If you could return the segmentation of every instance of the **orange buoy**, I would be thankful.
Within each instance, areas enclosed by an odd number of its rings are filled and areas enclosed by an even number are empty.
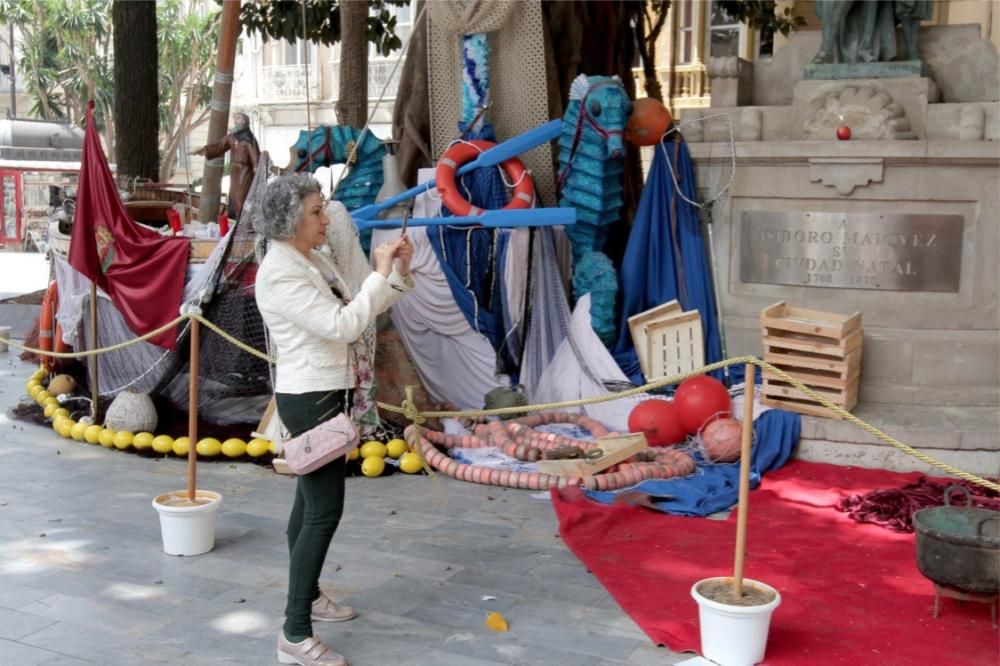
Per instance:
[[[637,99],[633,104],[633,109],[624,132],[624,138],[635,145],[644,146],[656,145],[669,127],[672,121],[671,114],[661,101],[651,98]]]
[[[443,153],[436,168],[435,177],[436,188],[443,204],[456,216],[479,215],[485,211],[473,205],[462,196],[456,182],[456,172],[464,164],[476,158],[481,153],[495,146],[493,142],[482,140],[474,140],[462,142],[456,142]],[[535,190],[532,178],[521,161],[515,157],[501,162],[501,167],[514,184],[513,196],[503,210],[526,209],[534,206]]]

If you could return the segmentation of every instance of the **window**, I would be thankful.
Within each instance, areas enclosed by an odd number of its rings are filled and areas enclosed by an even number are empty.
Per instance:
[[[278,41],[279,57],[279,64],[284,65],[303,65],[307,63],[306,56],[306,48],[308,48],[308,64],[315,64],[317,56],[316,45],[310,42],[299,40],[292,42],[285,40]]]
[[[708,57],[740,56],[741,48],[744,30],[742,25],[733,17],[717,2],[712,2],[710,8],[710,19],[708,27]]]
[[[694,15],[694,4],[692,0],[683,0],[675,5],[679,13],[677,17],[677,52],[676,61],[680,64],[687,64],[692,62],[693,52],[693,41],[694,33],[693,29]]]

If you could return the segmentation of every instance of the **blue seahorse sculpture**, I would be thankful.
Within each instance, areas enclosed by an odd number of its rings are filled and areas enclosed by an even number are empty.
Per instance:
[[[618,220],[622,206],[624,159],[623,131],[631,111],[631,103],[619,77],[579,75],[572,83],[559,142],[559,173],[558,178],[559,206],[577,208],[577,223],[567,229],[571,241],[575,263],[589,252],[602,250],[606,241],[606,226]]]
[[[354,144],[358,143],[361,131],[351,126],[319,126],[309,131],[301,130],[298,139],[291,149],[293,155],[288,169],[294,173],[313,172],[320,167],[346,163]],[[383,183],[382,160],[386,153],[385,145],[371,131],[366,131],[358,146],[352,166],[336,188],[334,198],[342,202],[349,211],[373,203]]]

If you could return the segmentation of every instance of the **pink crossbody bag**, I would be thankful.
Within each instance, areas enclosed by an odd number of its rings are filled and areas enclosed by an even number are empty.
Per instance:
[[[358,445],[360,439],[359,432],[349,416],[341,414],[284,443],[283,449],[287,465],[295,475],[303,475],[313,471],[342,456],[346,455]]]

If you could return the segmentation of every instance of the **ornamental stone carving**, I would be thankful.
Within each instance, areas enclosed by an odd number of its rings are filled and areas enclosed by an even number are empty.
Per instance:
[[[837,127],[846,126],[850,128],[852,140],[888,140],[917,139],[917,134],[912,129],[902,106],[894,101],[890,93],[867,86],[847,86],[818,99],[804,125],[804,139],[809,140],[836,140]]]

